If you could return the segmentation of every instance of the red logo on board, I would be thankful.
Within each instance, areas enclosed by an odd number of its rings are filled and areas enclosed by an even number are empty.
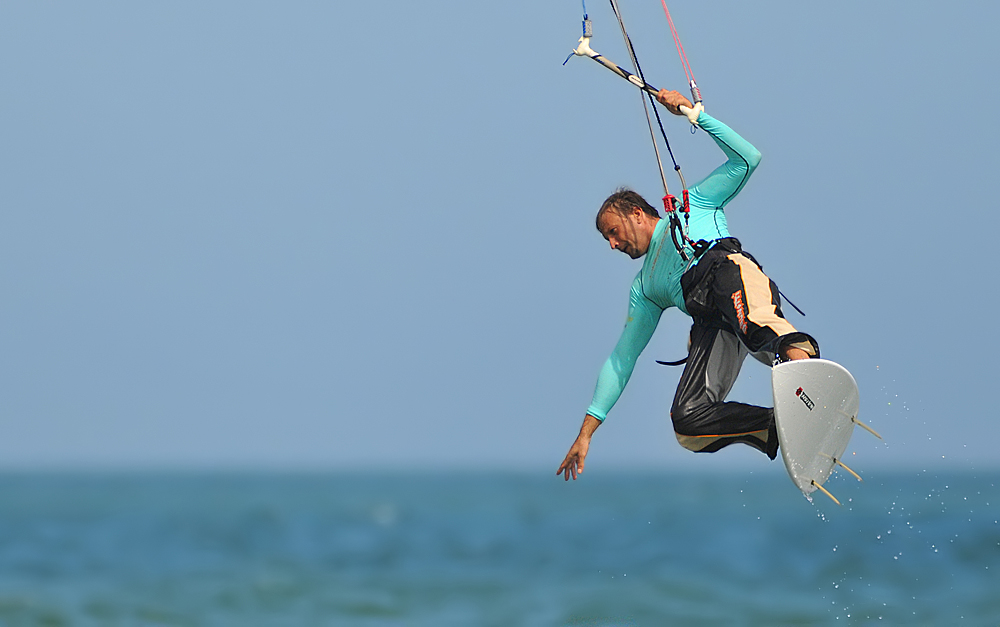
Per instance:
[[[804,391],[802,387],[799,387],[795,393],[811,412],[814,408],[815,404],[811,399]]]

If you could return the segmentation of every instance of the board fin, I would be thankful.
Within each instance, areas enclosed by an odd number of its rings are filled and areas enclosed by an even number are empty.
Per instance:
[[[843,468],[853,476],[859,480],[857,481],[863,481],[862,477],[845,464],[839,459],[835,457],[832,457],[824,453],[820,453],[822,456],[832,460],[834,464]]]
[[[812,480],[810,484],[834,501],[838,506],[842,505],[838,499],[836,498],[827,490],[821,485]]]
[[[862,477],[845,464],[839,459],[834,458],[834,461],[837,465],[843,468],[852,475],[859,481],[863,481]]]
[[[859,420],[854,416],[851,421],[860,426],[881,440],[882,436],[873,429],[864,423]]]

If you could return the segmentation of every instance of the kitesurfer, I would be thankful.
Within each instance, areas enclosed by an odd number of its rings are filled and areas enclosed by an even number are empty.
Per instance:
[[[677,441],[686,449],[697,452],[714,452],[737,441],[753,446],[774,460],[778,447],[773,409],[725,400],[748,353],[770,366],[779,361],[819,357],[819,346],[811,336],[797,331],[783,316],[777,286],[728,231],[724,208],[740,192],[761,159],[759,150],[677,91],[661,90],[656,99],[674,115],[685,115],[711,136],[728,160],[689,190],[690,213],[685,226],[687,238],[670,232],[682,222],[664,219],[637,192],[620,188],[603,203],[596,217],[597,228],[613,248],[635,259],[646,257],[631,286],[627,321],[616,347],[600,372],[593,398],[578,436],[556,472],[568,479],[582,472],[592,436],[620,396],[631,375],[638,356],[647,345],[664,310],[674,305],[693,318],[686,364],[673,401],[670,413]]]

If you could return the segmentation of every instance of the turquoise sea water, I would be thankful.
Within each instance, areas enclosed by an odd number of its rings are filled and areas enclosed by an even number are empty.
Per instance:
[[[785,476],[733,474],[706,475],[589,473],[574,485],[546,474],[286,475],[0,475],[0,625],[761,625],[1000,625],[1000,473],[869,473],[865,483],[838,477],[829,484],[845,505],[803,499]]]

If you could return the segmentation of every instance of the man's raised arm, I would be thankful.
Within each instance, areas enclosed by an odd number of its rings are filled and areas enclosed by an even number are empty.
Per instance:
[[[755,147],[726,125],[710,116],[698,107],[698,111],[691,111],[690,119],[709,134],[726,155],[727,161],[690,189],[690,205],[708,209],[722,208],[739,193],[760,161],[762,155]],[[656,99],[675,115],[687,115],[680,108],[694,109],[689,100],[677,91],[661,90]]]

